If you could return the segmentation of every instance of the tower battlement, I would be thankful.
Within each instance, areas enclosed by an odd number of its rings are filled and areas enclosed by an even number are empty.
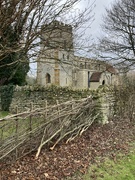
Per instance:
[[[50,46],[54,48],[58,48],[58,47],[62,49],[69,49],[67,50],[72,49],[73,51],[73,39],[72,26],[67,24],[61,23],[63,22],[58,21],[54,20],[56,21],[52,21],[51,23],[47,24],[42,27],[42,44],[45,44],[46,48],[48,46]]]
[[[59,28],[57,29],[62,29],[71,33],[72,33],[72,26],[68,24],[66,24],[62,22],[55,20],[56,21],[52,21],[51,23],[45,25],[44,27],[50,29],[54,28],[56,29]]]

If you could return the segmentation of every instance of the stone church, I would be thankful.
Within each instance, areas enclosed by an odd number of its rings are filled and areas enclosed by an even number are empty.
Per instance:
[[[110,85],[116,83],[117,79],[117,74],[115,69],[110,65],[102,61],[94,60],[87,58],[75,56],[74,49],[73,36],[72,25],[64,24],[58,21],[53,21],[53,22],[42,27],[42,31],[40,51],[40,55],[37,62],[37,83],[42,86],[46,86],[53,85],[65,87],[71,87],[75,89],[97,89],[101,85],[105,84]]]

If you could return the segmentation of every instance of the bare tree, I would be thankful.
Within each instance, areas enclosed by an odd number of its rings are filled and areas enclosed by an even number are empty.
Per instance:
[[[0,33],[0,67],[3,68],[15,64],[19,62],[29,63],[28,59],[30,60],[32,57],[35,61],[39,53],[39,49],[40,43],[39,39],[41,35],[43,25],[47,24],[55,20],[65,20],[76,29],[80,27],[84,24],[89,22],[91,23],[93,17],[91,15],[93,5],[92,3],[86,8],[82,10],[76,9],[75,5],[81,1],[79,0],[35,0],[4,0],[0,2],[0,28],[1,26]],[[17,55],[15,60],[9,62],[3,63],[4,59],[9,55],[13,53],[19,53],[19,57]],[[22,58],[24,54],[28,58]],[[13,73],[10,78],[12,79]]]
[[[126,70],[130,69],[130,68],[135,66],[135,1],[133,0],[119,0],[115,2],[114,3],[110,9],[106,9],[106,14],[104,17],[102,28],[105,33],[103,37],[99,39],[99,44],[98,49],[100,52],[99,56],[107,60],[113,60],[113,64],[114,63],[120,67],[124,68]]]

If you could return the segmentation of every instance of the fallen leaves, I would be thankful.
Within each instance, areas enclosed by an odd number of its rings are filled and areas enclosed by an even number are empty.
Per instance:
[[[55,149],[52,151],[49,149],[43,149],[38,159],[35,159],[35,153],[34,153],[19,160],[15,163],[10,166],[4,166],[0,163],[1,170],[0,175],[1,175],[0,179],[3,180],[44,180],[44,179],[49,180],[58,180],[68,176],[73,176],[74,172],[78,171],[83,174],[87,171],[89,164],[95,163],[99,161],[98,157],[103,157],[108,156],[116,161],[116,154],[120,152],[127,153],[129,149],[129,142],[135,141],[135,126],[131,122],[127,120],[123,120],[119,121],[114,120],[113,125],[110,123],[106,125],[102,126],[98,124],[95,124],[90,127],[90,129],[83,133],[83,135],[78,137],[72,141],[67,144],[65,142],[61,142],[61,144],[57,145]]]

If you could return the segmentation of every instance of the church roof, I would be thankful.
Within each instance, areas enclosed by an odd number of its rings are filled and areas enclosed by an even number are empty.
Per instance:
[[[111,65],[107,64],[106,69],[107,71],[113,74],[116,74],[117,72],[117,70]]]
[[[90,76],[90,81],[93,82],[99,82],[102,72],[96,72],[92,73],[91,78]]]

